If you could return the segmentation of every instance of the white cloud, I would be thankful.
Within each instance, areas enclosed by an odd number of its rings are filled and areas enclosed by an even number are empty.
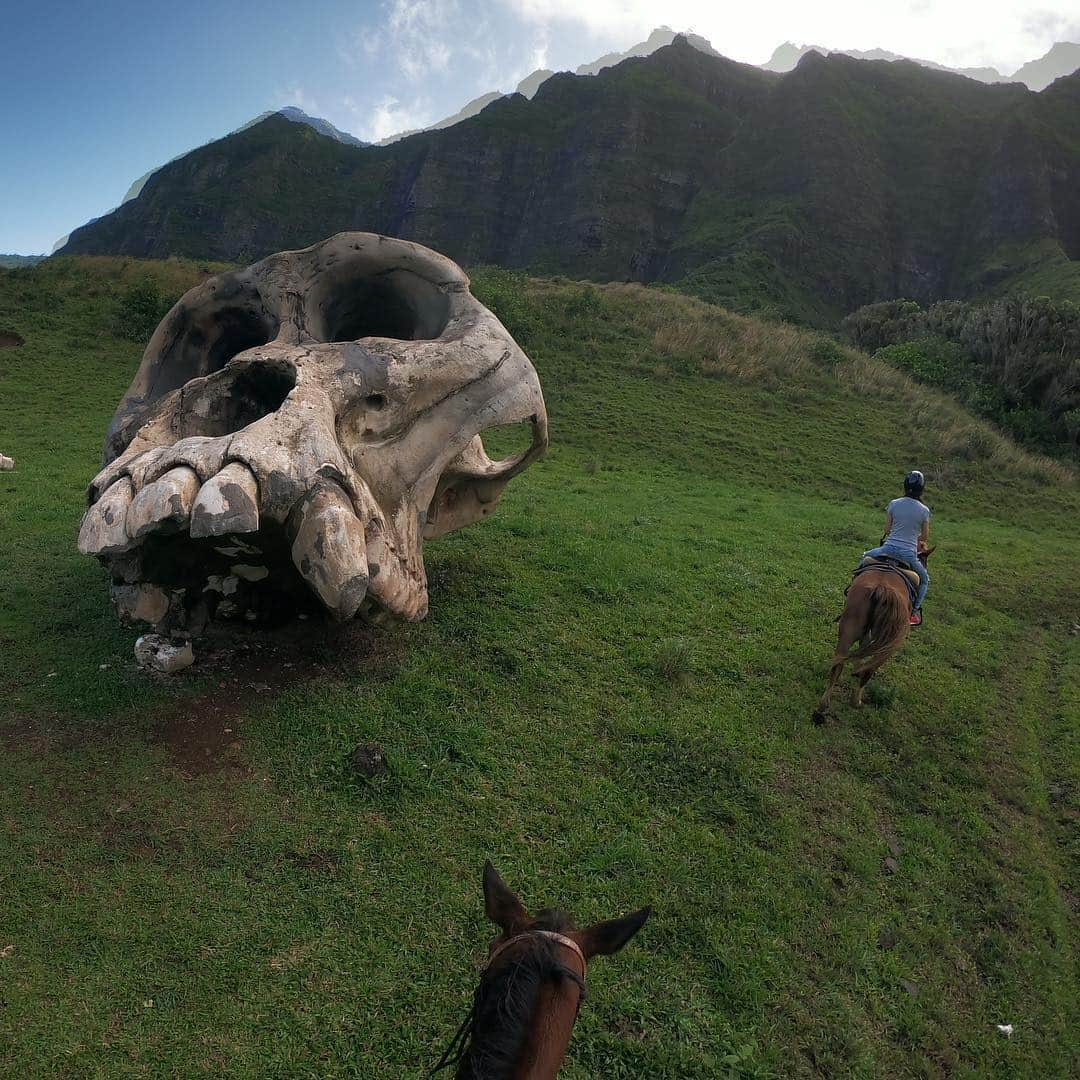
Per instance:
[[[376,104],[373,109],[361,108],[350,98],[346,98],[344,104],[353,117],[353,128],[359,137],[367,141],[376,142],[389,136],[405,131],[424,127],[435,119],[427,100],[404,102],[385,94]]]
[[[453,44],[461,39],[461,26],[467,21],[457,0],[384,0],[381,9],[382,28],[374,33],[366,30],[355,35],[347,48],[351,59],[361,50],[369,58],[376,57],[394,64],[409,81],[419,82],[433,74],[445,72],[449,69],[454,52]]]

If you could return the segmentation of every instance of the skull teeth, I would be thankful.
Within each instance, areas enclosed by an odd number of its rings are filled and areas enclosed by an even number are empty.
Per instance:
[[[230,534],[254,533],[259,529],[258,485],[255,477],[247,466],[239,462],[231,462],[204,484],[194,502],[191,513],[190,534],[193,538],[214,537]]]
[[[337,485],[326,483],[310,491],[293,511],[289,522],[293,537],[291,552],[294,565],[323,603],[336,618],[343,620],[351,619],[360,609],[368,590],[368,568],[364,530],[348,498]]]
[[[171,470],[141,490],[131,503],[127,513],[127,534],[133,540],[141,539],[152,532],[165,533],[178,532],[187,526],[199,487],[198,475],[190,467],[182,466]]]
[[[134,545],[126,531],[126,517],[135,492],[129,477],[122,477],[111,485],[97,502],[87,510],[80,527],[78,546],[81,553],[89,555],[110,555],[123,553]]]

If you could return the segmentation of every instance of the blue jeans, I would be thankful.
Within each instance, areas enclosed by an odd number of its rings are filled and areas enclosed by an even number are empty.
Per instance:
[[[875,557],[888,556],[906,564],[919,575],[919,584],[915,608],[920,609],[926,595],[929,584],[929,573],[920,559],[909,548],[887,542],[883,545],[864,552],[864,557]]]

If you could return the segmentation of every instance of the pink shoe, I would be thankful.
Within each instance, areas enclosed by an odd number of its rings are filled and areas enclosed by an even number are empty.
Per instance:
[[[913,611],[910,617],[910,626],[921,626],[923,619],[921,613],[917,611]]]

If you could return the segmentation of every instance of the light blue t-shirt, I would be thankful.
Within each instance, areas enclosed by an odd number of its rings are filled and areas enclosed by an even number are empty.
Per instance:
[[[917,552],[918,540],[924,525],[931,518],[931,511],[921,501],[906,496],[892,500],[886,508],[892,519],[892,527],[886,542]]]

